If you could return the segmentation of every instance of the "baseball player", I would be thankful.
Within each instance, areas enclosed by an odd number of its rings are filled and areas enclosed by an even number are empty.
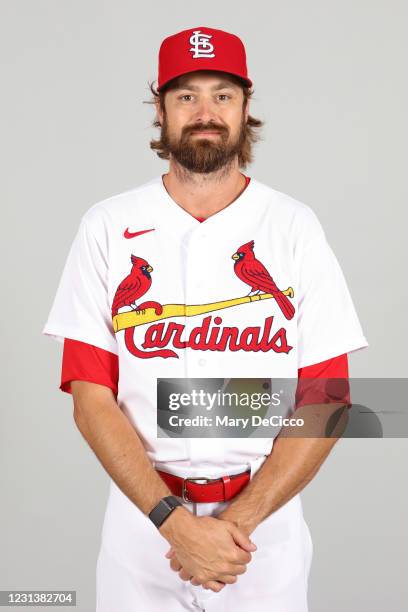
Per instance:
[[[157,378],[279,378],[348,377],[348,353],[368,346],[340,266],[311,207],[243,173],[253,156],[252,148],[262,123],[249,113],[252,83],[247,72],[245,47],[238,36],[202,25],[167,37],[160,46],[157,89],[152,87],[160,138],[150,143],[158,156],[169,161],[168,171],[131,190],[92,205],[83,216],[66,261],[62,276],[43,332],[64,343],[60,389],[73,394],[75,422],[110,477],[110,492],[106,509],[96,575],[98,612],[173,611],[245,611],[307,612],[307,590],[313,545],[303,514],[299,492],[311,480],[331,450],[337,438],[166,438],[157,436]],[[319,403],[332,401],[322,394]],[[303,403],[311,402],[305,391]],[[349,401],[336,399],[341,406]]]

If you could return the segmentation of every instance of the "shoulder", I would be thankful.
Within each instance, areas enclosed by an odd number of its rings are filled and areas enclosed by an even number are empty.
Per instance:
[[[146,205],[152,205],[157,188],[159,177],[155,177],[141,185],[108,197],[93,204],[86,210],[81,219],[81,224],[86,226],[91,230],[98,231],[104,226],[110,226],[115,219],[128,211],[137,212],[138,207],[146,208]]]
[[[255,179],[251,179],[254,181],[254,193],[264,202],[266,206],[272,208],[271,212],[277,216],[277,221],[285,220],[290,227],[295,238],[299,237],[303,234],[314,233],[322,233],[323,229],[316,213],[311,205],[288,194],[278,190]]]

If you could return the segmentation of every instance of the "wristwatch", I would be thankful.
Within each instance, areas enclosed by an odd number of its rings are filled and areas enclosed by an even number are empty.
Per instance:
[[[163,522],[164,522],[177,506],[182,506],[182,503],[174,496],[170,495],[165,497],[161,499],[157,505],[152,509],[148,516],[158,529]]]

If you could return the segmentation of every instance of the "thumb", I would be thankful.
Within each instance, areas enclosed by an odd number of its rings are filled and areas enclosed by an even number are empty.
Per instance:
[[[257,546],[250,540],[250,538],[237,527],[232,525],[231,534],[236,544],[237,544],[242,548],[248,552],[252,552],[257,550]]]

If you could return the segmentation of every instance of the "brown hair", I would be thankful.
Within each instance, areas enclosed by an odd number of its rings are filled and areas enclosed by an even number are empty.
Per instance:
[[[247,121],[245,125],[243,142],[238,154],[238,162],[240,168],[244,168],[253,161],[253,144],[260,140],[261,138],[257,131],[264,125],[264,121],[248,115]],[[165,112],[165,104],[164,106],[165,93],[170,89],[175,86],[177,79],[176,77],[159,92],[150,81],[148,85],[153,96],[152,100],[145,102],[147,103],[154,104],[158,101],[161,109]],[[169,160],[169,152],[164,142],[160,138],[150,140],[150,148],[162,159]],[[240,78],[230,74],[226,75],[242,88],[243,92],[243,108],[245,109],[247,103],[254,93],[253,89],[247,86]],[[156,118],[152,122],[153,127],[161,128],[161,122]]]

